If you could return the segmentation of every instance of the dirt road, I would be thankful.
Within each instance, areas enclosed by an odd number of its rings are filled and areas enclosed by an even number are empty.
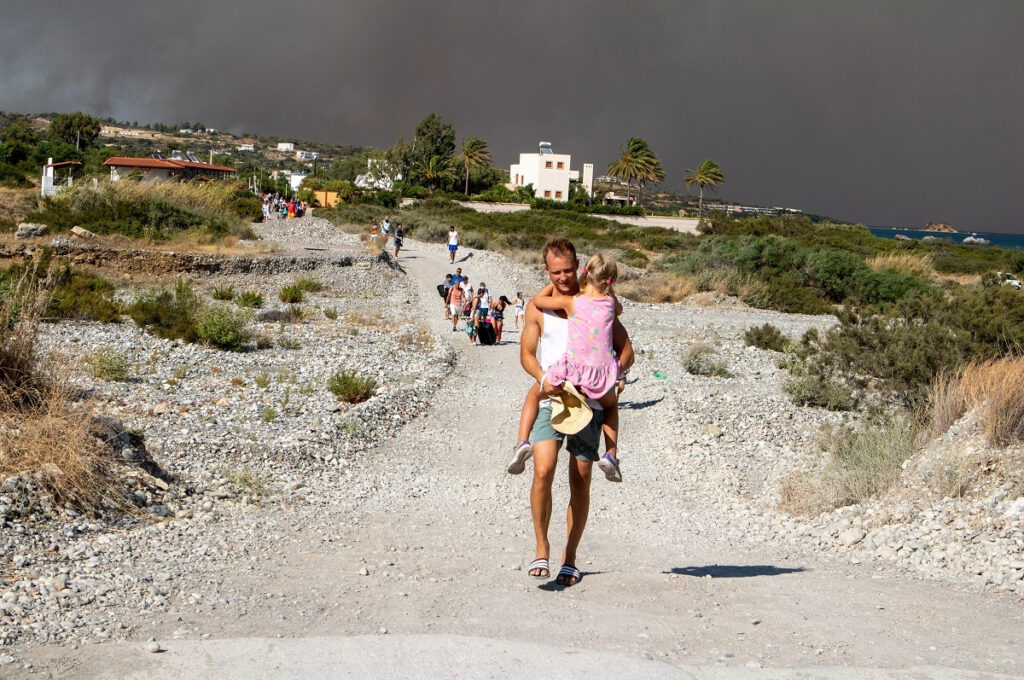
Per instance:
[[[372,456],[373,472],[310,503],[284,504],[265,510],[251,544],[229,553],[205,576],[221,596],[215,609],[194,609],[183,603],[172,613],[137,622],[132,643],[28,648],[19,657],[33,663],[32,677],[371,677],[521,677],[542,672],[551,677],[810,678],[896,677],[921,678],[1016,676],[1024,673],[1024,611],[1011,599],[933,582],[894,578],[868,567],[815,560],[780,544],[755,544],[718,528],[715,512],[686,493],[686,469],[664,465],[671,442],[663,384],[641,380],[630,386],[621,442],[626,483],[614,486],[595,476],[590,522],[580,552],[581,583],[567,590],[529,577],[524,570],[534,555],[528,503],[529,473],[514,478],[503,472],[528,379],[518,366],[518,334],[510,332],[498,347],[472,347],[443,320],[434,287],[450,268],[442,249],[410,241],[400,263],[420,288],[419,313],[441,340],[455,343],[461,354],[457,368],[434,396],[431,408]],[[568,494],[563,462],[555,487],[555,513],[551,535],[554,572],[564,540],[563,508]],[[517,283],[483,270],[472,257],[462,265],[494,290],[511,291]],[[151,636],[167,651],[149,654],[144,647]],[[19,664],[11,677],[30,676]]]

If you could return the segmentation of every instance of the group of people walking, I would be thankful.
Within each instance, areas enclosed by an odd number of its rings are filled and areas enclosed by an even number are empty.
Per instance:
[[[268,192],[263,194],[262,214],[264,223],[272,219],[278,219],[299,218],[303,217],[309,208],[307,203],[298,201],[294,199],[286,199],[276,192],[272,194]]]
[[[461,266],[454,273],[446,274],[444,281],[436,287],[443,300],[445,319],[452,321],[452,332],[459,332],[459,321],[463,319],[463,329],[469,338],[470,344],[491,345],[501,342],[506,314],[512,314],[515,327],[519,328],[525,317],[525,301],[522,292],[517,292],[514,302],[505,295],[493,296],[484,281],[475,290],[468,276],[463,274]]]

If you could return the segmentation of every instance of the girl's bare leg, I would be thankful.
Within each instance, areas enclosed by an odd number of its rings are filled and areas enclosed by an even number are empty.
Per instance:
[[[618,410],[618,400],[616,390],[612,389],[599,400],[604,410],[604,419],[602,427],[605,439],[606,451],[613,458],[617,460],[617,443],[619,423]]]
[[[527,394],[521,412],[521,416],[517,440],[517,445],[522,442],[530,440],[530,434],[539,411],[540,395],[539,385],[535,382]]]

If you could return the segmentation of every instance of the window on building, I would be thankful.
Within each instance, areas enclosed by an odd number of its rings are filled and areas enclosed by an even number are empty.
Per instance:
[[[564,169],[564,163],[562,162],[557,162],[557,169]]]
[[[545,164],[545,168],[549,169],[553,167],[552,161],[546,161]]]
[[[562,198],[562,191],[556,191],[555,194],[555,198]]]
[[[545,190],[544,193],[544,197],[546,198],[550,198],[551,196],[551,191],[549,190]]]

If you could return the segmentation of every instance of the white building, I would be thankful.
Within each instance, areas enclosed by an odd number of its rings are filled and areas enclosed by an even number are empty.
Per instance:
[[[579,170],[572,170],[570,163],[572,157],[568,154],[554,154],[551,143],[542,141],[539,145],[539,153],[520,154],[519,163],[510,165],[510,178],[509,189],[514,189],[532,184],[535,197],[563,201],[568,200],[570,181],[581,182],[589,196],[593,196],[593,164],[584,164],[582,181]]]
[[[237,147],[237,151],[246,151],[250,152],[254,151],[254,144],[242,144]]]
[[[292,191],[293,192],[297,192],[301,186],[302,182],[308,175],[299,173],[292,173],[289,178],[289,185]]]
[[[305,151],[300,150],[295,152],[296,159],[309,161],[316,160],[320,157],[318,152]]]
[[[295,150],[294,143],[283,142],[277,144],[277,151],[286,151],[290,152]]]
[[[390,191],[394,182],[402,180],[402,174],[396,170],[388,167],[383,161],[383,159],[374,159],[372,158],[367,160],[367,173],[356,176],[355,183],[357,187],[365,189],[373,189]]]

